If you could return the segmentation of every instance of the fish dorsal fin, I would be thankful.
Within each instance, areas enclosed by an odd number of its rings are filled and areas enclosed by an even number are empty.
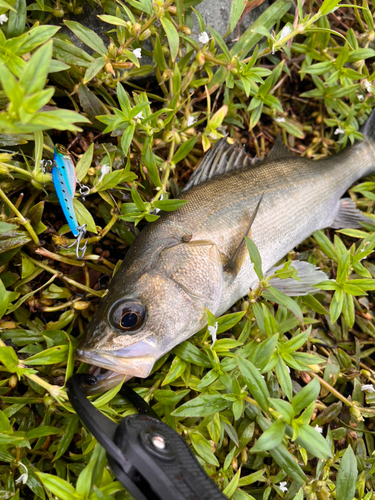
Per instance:
[[[280,158],[291,157],[295,157],[295,155],[290,150],[283,142],[281,137],[277,136],[275,140],[275,142],[267,158],[267,160],[276,160]]]
[[[248,252],[246,244],[245,236],[250,237],[251,232],[251,228],[259,209],[259,207],[264,196],[262,195],[254,211],[251,216],[250,221],[247,228],[245,233],[239,245],[232,256],[228,262],[224,267],[224,271],[229,273],[235,278],[240,270],[246,259],[248,255]]]
[[[235,144],[229,144],[226,138],[222,138],[211,148],[193,173],[189,181],[183,189],[182,191],[189,189],[210,179],[215,176],[248,166],[256,162],[258,158],[251,159],[246,152]]]

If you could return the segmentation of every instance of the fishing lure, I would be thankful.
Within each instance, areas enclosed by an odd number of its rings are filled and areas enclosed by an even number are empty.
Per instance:
[[[80,188],[80,194],[84,196],[89,194],[90,189],[86,186],[84,186],[77,182],[75,169],[69,154],[64,146],[57,144],[54,150],[54,161],[52,171],[53,180],[57,195],[70,229],[76,239],[75,243],[65,248],[70,248],[76,245],[76,255],[78,259],[82,259],[85,253],[87,245],[87,240],[81,248],[80,244],[86,233],[86,224],[79,226],[73,205],[73,201],[76,190],[77,183]]]

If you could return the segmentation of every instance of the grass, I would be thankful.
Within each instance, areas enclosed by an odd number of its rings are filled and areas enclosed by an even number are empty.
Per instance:
[[[75,371],[85,372],[89,368],[74,361],[73,352],[122,258],[142,227],[158,218],[153,211],[179,209],[173,197],[188,178],[204,154],[224,133],[262,159],[268,153],[277,133],[296,154],[318,160],[333,154],[362,137],[359,130],[374,107],[374,38],[373,13],[367,2],[342,6],[338,0],[293,2],[278,0],[230,47],[205,23],[195,8],[200,0],[104,2],[95,5],[103,11],[100,17],[110,36],[105,43],[95,32],[71,19],[73,15],[94,7],[93,1],[0,0],[0,157],[0,399],[0,498],[121,499],[130,498],[109,470],[104,453],[77,418],[66,397],[65,382]],[[294,299],[276,295],[262,275],[262,287],[232,307],[218,322],[218,338],[214,344],[206,328],[159,360],[147,380],[132,379],[130,383],[167,423],[183,435],[207,472],[230,499],[367,500],[375,499],[374,431],[375,397],[370,388],[375,384],[373,294],[375,287],[375,265],[370,255],[375,245],[374,224],[366,224],[362,230],[318,231],[284,260],[299,256],[322,268],[331,279],[315,295]],[[77,179],[91,189],[85,201],[76,197],[74,205],[79,224],[88,224],[88,247],[84,260],[77,260],[73,249],[62,248],[73,242],[57,199],[49,165],[56,142],[67,146],[76,164]],[[118,387],[96,398],[96,406],[116,421],[136,411],[117,393]],[[357,206],[374,218],[375,182],[368,177],[349,191]],[[210,40],[205,44],[190,36],[194,16]],[[75,48],[59,28],[61,21],[88,49]],[[233,30],[243,10],[243,2],[233,0],[230,23]],[[139,49],[153,64],[140,65]],[[257,251],[248,243],[252,259],[257,264]],[[210,327],[217,321],[208,314]]]

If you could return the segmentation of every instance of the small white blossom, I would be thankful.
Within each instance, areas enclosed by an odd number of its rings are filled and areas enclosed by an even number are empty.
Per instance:
[[[361,103],[364,99],[364,96],[361,94],[358,95],[358,99]]]
[[[287,492],[288,490],[287,485],[286,487],[287,483],[286,481],[282,481],[284,482],[280,482],[279,487],[282,492]]]
[[[334,133],[336,135],[344,133],[345,131],[339,127],[339,128],[336,129]]]
[[[141,54],[142,50],[141,48],[137,48],[133,50],[133,53],[137,59],[141,59],[142,58]]]
[[[371,92],[372,90],[372,86],[368,80],[366,78],[363,83],[364,86],[367,92]]]
[[[21,462],[19,462],[18,467],[22,467],[23,468],[25,472],[21,474],[21,476],[14,482],[17,484],[21,483],[25,485],[28,479],[28,470],[25,465]]]
[[[8,21],[8,18],[6,14],[2,14],[1,16],[0,14],[0,25],[1,25]]]
[[[364,391],[371,393],[374,393],[375,392],[375,388],[374,388],[373,384],[366,384],[361,386],[361,390]]]
[[[141,110],[137,115],[135,115],[134,119],[143,119],[143,115]]]
[[[208,330],[209,332],[212,337],[212,341],[211,350],[216,341],[216,337],[218,328],[218,321],[217,323],[216,321],[215,326],[208,326]]]
[[[216,131],[212,131],[211,133],[210,131],[209,137],[211,137],[213,139],[217,139],[217,136]]]
[[[280,123],[284,123],[285,121],[285,117],[278,117],[274,119],[276,122]]]
[[[205,44],[209,42],[209,37],[206,31],[205,31],[201,33],[198,39],[200,43]]]
[[[187,126],[190,127],[197,121],[197,118],[193,116],[189,115],[191,116],[188,116],[187,122]]]
[[[98,183],[99,183],[103,180],[104,176],[110,172],[110,166],[105,164],[101,166],[100,174],[98,179]]]
[[[280,36],[279,41],[280,41],[289,35],[292,31],[291,27],[289,26],[284,26],[281,32],[280,31]]]
[[[319,433],[322,434],[323,432],[323,428],[317,425],[313,428]]]

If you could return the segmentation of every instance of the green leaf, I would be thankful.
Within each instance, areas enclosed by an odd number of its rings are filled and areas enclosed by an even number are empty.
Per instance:
[[[160,200],[153,202],[153,206],[164,211],[170,212],[178,209],[185,205],[189,201],[185,200],[181,200],[175,199],[172,200],[169,199],[165,200]]]
[[[46,426],[42,425],[44,426],[34,428],[27,432],[26,433],[26,438],[29,440],[41,437],[43,437],[51,435],[61,434],[63,432],[63,428],[58,428],[50,426]]]
[[[223,52],[227,61],[229,62],[231,60],[231,56],[226,44],[218,32],[211,27],[209,25],[209,29],[212,35],[216,42],[219,46]]]
[[[105,65],[106,61],[104,57],[100,57],[96,59],[87,67],[87,69],[83,80],[83,84],[85,84],[92,80],[102,69]]]
[[[341,460],[340,465],[338,471],[336,483],[336,500],[352,500],[355,494],[357,473],[358,475],[357,463],[355,455],[350,444],[349,445]]]
[[[211,365],[206,355],[202,352],[195,346],[188,341],[184,341],[173,349],[174,354],[180,358],[195,365],[204,367],[211,368]]]
[[[259,439],[251,449],[251,453],[257,453],[270,450],[281,444],[284,437],[286,425],[282,419],[278,419],[263,433]]]
[[[79,419],[77,416],[73,416],[70,421],[58,445],[57,450],[55,454],[54,461],[55,461],[59,458],[65,453],[69,446],[73,438],[77,428],[79,424]],[[49,486],[46,487],[50,489]]]
[[[130,146],[134,135],[135,127],[135,123],[134,121],[129,124],[129,125],[124,132],[121,139],[121,147],[125,156],[127,156],[129,151]]]
[[[285,421],[290,425],[295,415],[295,412],[291,404],[281,399],[269,398],[269,400],[271,404],[283,417]]]
[[[104,44],[101,38],[93,31],[89,29],[77,22],[73,21],[64,21],[67,27],[84,43],[92,49],[103,56],[107,55],[107,49]]]
[[[302,410],[308,406],[318,398],[320,390],[320,384],[318,379],[315,378],[296,394],[291,401],[292,406],[294,411],[296,415],[302,411]]]
[[[260,280],[264,279],[263,278],[262,264],[260,255],[258,250],[255,244],[251,239],[246,236],[245,235],[245,239],[251,261],[252,262],[254,266],[254,270]]]
[[[35,472],[40,479],[45,487],[60,499],[62,500],[81,499],[80,495],[76,493],[75,488],[69,483],[56,475],[48,474],[40,472]]]
[[[171,161],[175,164],[177,164],[185,158],[190,152],[194,146],[198,138],[198,136],[194,136],[187,141],[181,145],[174,155]]]
[[[217,412],[220,412],[227,408],[231,403],[225,399],[219,394],[214,395],[202,395],[195,398],[189,401],[178,408],[174,411],[171,415],[178,417],[198,417],[212,415]]]
[[[174,62],[177,56],[179,45],[179,36],[177,31],[173,24],[170,20],[165,17],[164,17],[160,20],[161,22],[163,27],[166,33],[170,49],[172,61]]]
[[[96,464],[96,459],[91,459],[90,461],[82,471],[79,476],[76,485],[76,489],[77,493],[85,498],[89,496],[91,491],[93,479],[93,470]]]
[[[287,308],[299,319],[302,324],[303,322],[303,315],[301,310],[299,306],[296,301],[291,298],[275,288],[271,286],[261,294],[266,298],[271,301],[275,302]]]
[[[13,4],[14,9],[9,6],[11,9],[9,13],[8,27],[7,34],[8,38],[16,37],[22,35],[25,29],[26,18],[27,14],[27,6],[25,0],[17,0],[14,5]]]
[[[279,383],[283,391],[290,401],[292,398],[292,383],[290,375],[290,371],[283,359],[279,357],[278,361],[275,367],[276,375]]]
[[[17,370],[19,363],[18,357],[17,356],[13,348],[9,346],[3,346],[5,347],[0,347],[0,361],[5,367],[9,372],[13,373]]]
[[[350,267],[350,253],[351,252],[347,251],[340,257],[337,272],[337,276],[336,280],[339,284],[343,284],[346,282]]]
[[[217,333],[222,333],[228,330],[237,324],[243,317],[246,312],[247,311],[240,311],[240,312],[228,314],[221,317],[217,319],[218,327]],[[215,325],[210,325],[213,326]]]
[[[265,381],[256,367],[249,361],[238,356],[237,359],[238,366],[248,388],[252,396],[257,402],[263,410],[268,411],[269,406],[268,402],[268,398],[270,397],[267,386]]]
[[[97,235],[97,231],[95,222],[91,214],[81,202],[76,198],[73,199],[73,204],[77,219],[79,224],[81,225],[86,224],[87,226],[87,230],[93,232]]]
[[[317,231],[313,233],[313,236],[319,245],[328,257],[337,262],[337,256],[336,251],[332,243],[326,236],[322,231]]]
[[[43,351],[28,358],[22,362],[25,365],[46,365],[60,363],[65,362],[67,359],[69,349],[69,345],[63,345],[61,346],[56,346],[49,349]]]
[[[147,147],[146,149],[146,153],[144,154],[143,161],[146,167],[151,180],[153,183],[155,187],[162,187],[158,170],[155,159],[155,156],[152,151],[151,147]]]
[[[332,457],[332,453],[328,444],[326,440],[319,432],[309,425],[304,424],[298,427],[299,435],[295,441],[303,447],[310,453],[314,456],[324,460],[328,458]]]
[[[20,83],[26,94],[32,94],[43,89],[46,83],[47,76],[49,71],[50,62],[52,57],[52,41],[50,41],[35,52],[27,64],[20,78]]]
[[[6,313],[8,306],[9,302],[8,297],[8,293],[1,279],[0,280],[0,319]]]
[[[76,176],[78,181],[81,182],[87,174],[87,172],[91,165],[93,159],[94,145],[95,144],[91,144],[87,150],[82,156],[79,160],[75,168],[76,170]]]
[[[243,0],[232,0],[230,17],[229,26],[227,32],[225,36],[227,36],[233,31],[237,24],[246,6],[247,2]]]

